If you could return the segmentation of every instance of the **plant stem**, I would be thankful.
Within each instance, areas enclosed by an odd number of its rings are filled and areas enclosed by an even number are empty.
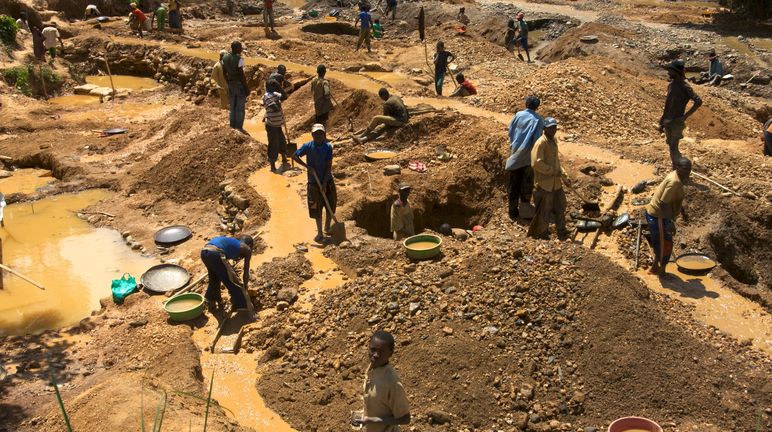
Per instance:
[[[211,376],[208,394],[207,401],[205,416],[204,423],[204,427],[203,432],[206,432],[207,426],[208,417],[209,409],[211,402],[211,397],[213,385],[214,375],[214,371],[213,369]]]
[[[64,406],[63,401],[60,394],[53,370],[53,368],[50,368],[50,373],[51,385],[53,386],[58,403],[60,409],[62,413],[66,426],[68,432],[72,432],[72,428],[69,419],[68,415]]]

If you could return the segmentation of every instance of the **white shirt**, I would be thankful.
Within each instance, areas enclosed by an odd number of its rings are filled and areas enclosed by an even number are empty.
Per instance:
[[[60,36],[58,30],[53,27],[47,27],[42,30],[42,34],[44,38],[44,45],[46,49],[55,48],[57,45],[57,40]]]
[[[16,20],[16,25],[21,29],[29,32],[31,30],[30,29],[27,22],[22,20],[21,18],[20,18]]]

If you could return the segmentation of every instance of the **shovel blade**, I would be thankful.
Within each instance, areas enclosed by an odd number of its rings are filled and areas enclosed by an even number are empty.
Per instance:
[[[332,225],[331,230],[332,238],[335,245],[338,245],[347,239],[346,236],[345,224],[341,222],[337,222]]]

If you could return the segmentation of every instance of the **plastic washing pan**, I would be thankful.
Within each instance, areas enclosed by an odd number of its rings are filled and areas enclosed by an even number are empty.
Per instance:
[[[190,279],[190,275],[187,270],[180,266],[172,264],[162,264],[151,267],[141,277],[141,282],[145,289],[155,293],[163,293],[179,289],[187,285]]]
[[[196,318],[202,314],[204,307],[205,299],[200,293],[185,293],[180,295],[173,297],[164,303],[163,307],[166,312],[172,321],[186,321]]]
[[[427,259],[432,258],[439,254],[441,250],[442,239],[438,236],[430,234],[420,234],[409,237],[402,242],[408,257],[414,259]]]
[[[710,272],[718,263],[706,255],[699,253],[686,253],[688,254],[683,254],[677,257],[675,261],[679,271],[687,274],[698,275],[704,275]]]
[[[160,246],[174,246],[183,243],[192,237],[192,231],[187,226],[179,225],[174,225],[163,228],[155,233],[154,240],[155,243]]]

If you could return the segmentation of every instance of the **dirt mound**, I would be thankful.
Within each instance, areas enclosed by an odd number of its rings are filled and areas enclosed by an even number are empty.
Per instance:
[[[328,130],[328,136],[337,135],[349,130],[349,118],[351,118],[356,129],[361,129],[368,125],[373,116],[381,114],[383,101],[376,95],[362,90],[356,90],[352,91],[341,82],[336,80],[330,80],[333,97],[341,104],[334,105],[327,122]],[[313,100],[310,82],[293,93],[284,105],[285,116],[289,119],[292,131],[296,134],[307,134],[315,120]]]
[[[2,340],[3,364],[18,364],[17,371],[4,381],[0,395],[0,430],[50,432],[66,430],[48,381],[49,365],[55,371],[67,411],[74,430],[83,431],[115,430],[139,430],[139,416],[144,415],[146,425],[152,423],[157,405],[165,392],[168,397],[163,420],[164,430],[187,430],[189,422],[201,429],[206,408],[205,391],[198,352],[191,338],[191,326],[171,323],[156,300],[141,293],[129,296],[123,306],[116,306],[111,302],[103,312],[86,320],[68,333],[48,332],[44,335],[11,337]],[[227,418],[217,403],[210,405],[208,427],[213,430],[247,431]],[[142,393],[144,398],[144,411],[140,410]],[[18,423],[25,416],[29,421]]]
[[[309,261],[300,253],[296,253],[283,258],[277,258],[270,262],[265,263],[251,272],[252,277],[249,284],[253,287],[248,292],[259,310],[275,307],[278,301],[285,301],[292,304],[301,293],[298,288],[304,281],[313,277],[313,272]]]
[[[359,266],[361,254],[377,255],[380,259],[360,272],[360,277],[323,297],[305,320],[291,319],[292,314],[278,315],[264,325],[265,330],[246,343],[255,348],[272,352],[258,386],[268,402],[300,430],[339,431],[350,410],[360,408],[361,377],[366,367],[366,339],[378,327],[393,332],[398,346],[394,360],[411,399],[414,431],[437,430],[429,422],[429,411],[443,411],[452,421],[442,430],[489,429],[555,431],[587,426],[599,427],[624,414],[634,413],[668,421],[713,423],[725,430],[738,430],[756,420],[754,412],[770,403],[770,396],[762,390],[770,380],[742,359],[722,354],[717,349],[696,340],[687,330],[667,322],[645,287],[621,269],[575,245],[538,243],[501,234],[495,227],[464,244],[445,238],[443,261],[411,263],[389,241],[366,238],[353,239],[352,246],[331,251],[338,262]],[[696,366],[684,370],[685,361]],[[733,402],[723,399],[731,393]]]
[[[584,57],[594,55],[604,56],[617,61],[631,58],[632,54],[623,52],[611,45],[621,40],[634,37],[627,31],[604,24],[594,23],[585,23],[579,27],[571,29],[539,52],[539,59],[547,63],[551,63],[575,57]],[[597,36],[597,42],[584,42],[580,38],[586,36]]]
[[[233,130],[219,127],[206,130],[170,153],[162,157],[160,161],[140,176],[135,188],[153,192],[179,203],[195,200],[215,199],[219,195],[220,189],[219,184],[237,167],[244,162],[248,163],[255,154],[255,148],[249,137]]]

